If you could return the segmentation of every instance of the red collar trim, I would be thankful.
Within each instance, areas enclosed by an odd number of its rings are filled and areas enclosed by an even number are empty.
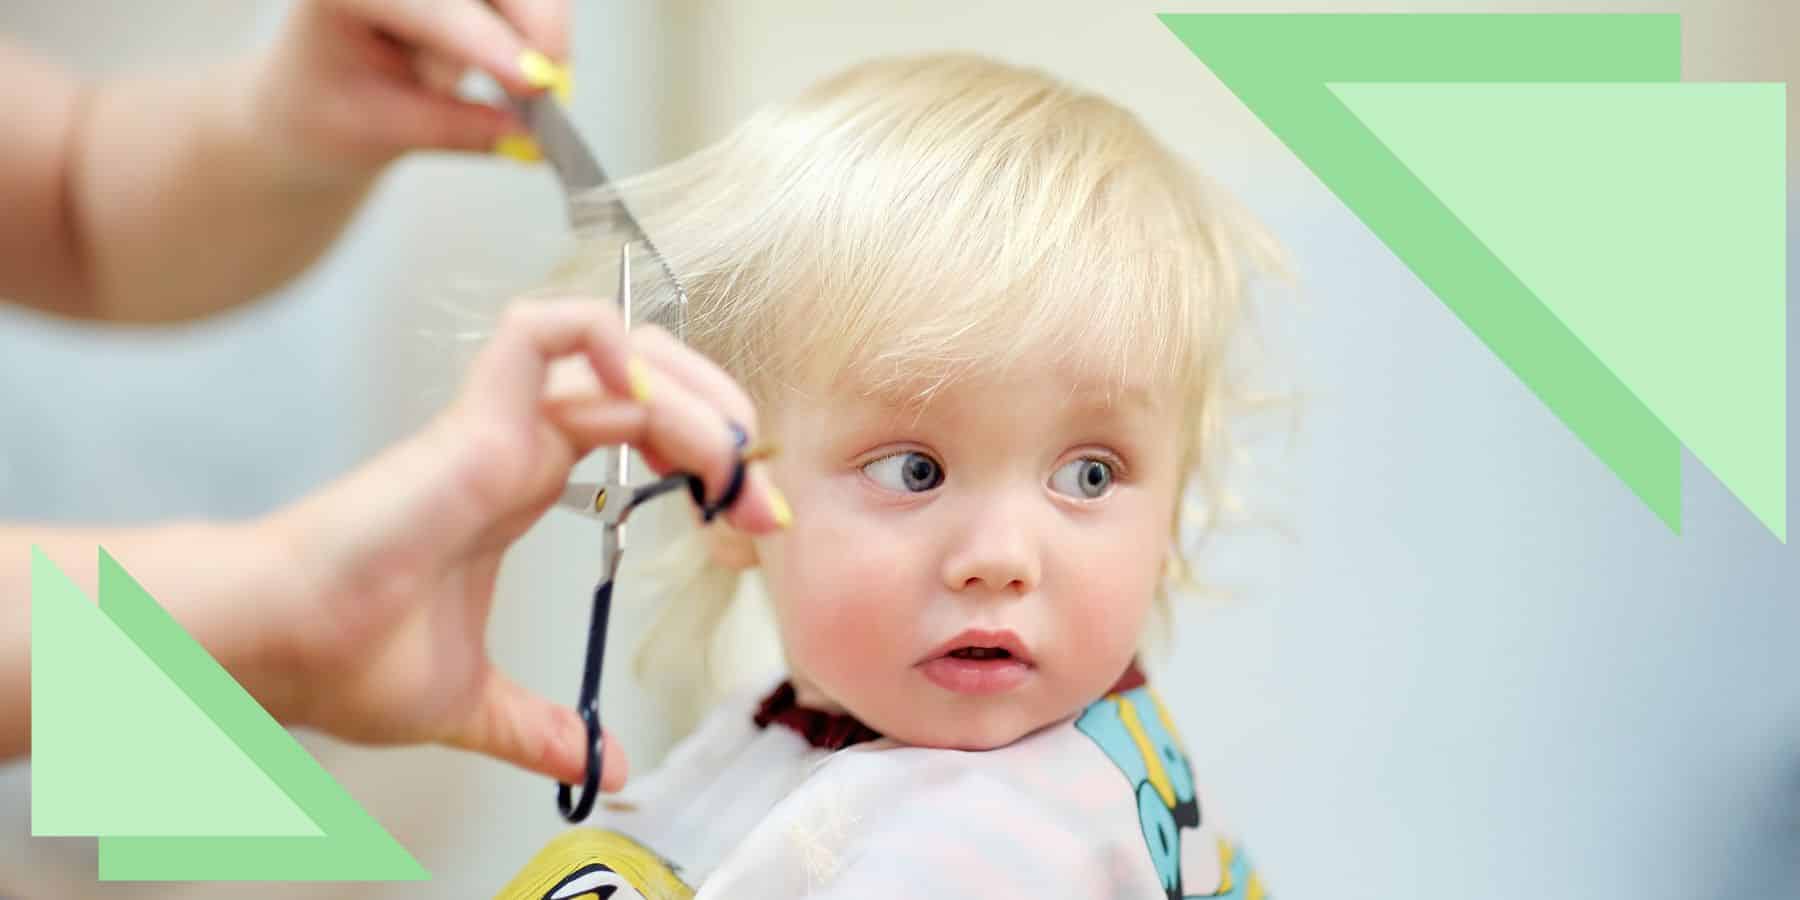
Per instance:
[[[788,728],[803,737],[812,747],[834,751],[861,743],[880,739],[882,735],[848,714],[831,712],[797,704],[797,694],[791,681],[785,681],[764,699],[753,719],[759,729],[775,724]],[[1147,683],[1146,678],[1134,660],[1108,692],[1119,693],[1140,687]]]

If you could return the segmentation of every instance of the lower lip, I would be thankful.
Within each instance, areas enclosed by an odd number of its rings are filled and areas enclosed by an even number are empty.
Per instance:
[[[1006,692],[1019,687],[1029,675],[1031,667],[1017,658],[987,659],[968,659],[949,656],[943,656],[925,662],[920,667],[924,675],[936,685],[952,692],[970,695],[988,695]]]

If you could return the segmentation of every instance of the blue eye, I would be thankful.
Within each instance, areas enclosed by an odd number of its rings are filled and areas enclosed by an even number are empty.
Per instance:
[[[910,451],[890,455],[873,461],[863,466],[863,472],[882,486],[893,490],[920,493],[931,490],[941,484],[944,479],[942,467],[934,460],[924,454]]]
[[[1085,457],[1066,464],[1052,474],[1051,487],[1061,493],[1081,499],[1095,499],[1105,495],[1113,484],[1114,474],[1112,466],[1103,460],[1090,457]]]

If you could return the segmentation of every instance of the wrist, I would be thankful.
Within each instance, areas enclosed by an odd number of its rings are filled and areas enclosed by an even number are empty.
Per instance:
[[[338,711],[323,705],[371,663],[371,652],[407,611],[404,598],[418,595],[430,566],[432,524],[443,517],[419,510],[418,482],[432,482],[427,437],[415,434],[330,484],[263,518],[248,529],[249,555],[263,560],[257,567],[271,574],[263,590],[269,599],[258,636],[265,688],[272,698],[263,704],[285,724],[331,728]]]
[[[287,605],[288,580],[282,577],[277,548],[260,524],[252,522],[189,521],[98,536],[98,542],[177,624],[267,710],[284,722],[297,684],[301,684],[284,651],[280,610]],[[98,597],[97,579],[76,582]]]
[[[216,595],[225,606],[209,618],[232,622],[219,632],[231,636],[209,647],[221,664],[276,720],[285,725],[301,724],[305,716],[305,692],[309,679],[294,640],[295,613],[307,606],[308,590],[303,573],[293,563],[291,545],[276,516],[214,527],[225,583]]]

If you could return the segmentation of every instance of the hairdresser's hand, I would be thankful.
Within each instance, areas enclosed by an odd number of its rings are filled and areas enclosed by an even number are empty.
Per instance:
[[[439,149],[490,152],[524,134],[523,125],[508,111],[455,97],[455,85],[465,71],[483,70],[514,95],[526,95],[553,86],[565,76],[555,63],[567,56],[569,0],[302,0],[286,23],[276,46],[254,66],[249,101],[257,130],[287,152],[286,160],[308,175],[352,178],[367,175],[409,149]]]
[[[626,334],[610,302],[556,300],[514,308],[475,362],[460,397],[427,428],[337,484],[268,520],[269,534],[289,545],[302,599],[271,612],[270,632],[278,635],[288,683],[264,693],[284,704],[277,716],[358,742],[393,743],[433,741],[485,753],[570,783],[580,783],[585,764],[583,727],[573,710],[530,692],[493,667],[486,651],[485,635],[497,570],[506,549],[555,502],[575,463],[596,446],[628,441],[657,462],[698,473],[717,497],[736,460],[728,419],[755,432],[754,409],[729,376],[661,331],[638,329]],[[738,527],[760,534],[783,526],[789,514],[758,465],[752,464],[743,494],[726,516]],[[559,394],[547,390],[552,361],[570,356],[584,377]],[[604,789],[617,789],[625,775],[623,755],[607,741]],[[533,614],[584,617],[587,611],[560,605]]]

